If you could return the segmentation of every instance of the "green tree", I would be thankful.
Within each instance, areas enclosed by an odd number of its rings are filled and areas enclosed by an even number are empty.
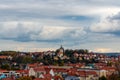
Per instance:
[[[10,65],[9,64],[5,64],[1,66],[1,69],[5,69],[10,70]]]
[[[24,56],[26,57],[23,57],[22,63],[26,63],[25,64],[33,62],[32,61],[32,57],[28,56]]]
[[[69,57],[73,56],[73,52],[75,52],[71,49],[67,49],[66,51],[65,49],[65,55]]]
[[[15,57],[12,59],[18,63],[24,63],[25,64],[34,62],[33,61],[33,60],[31,56],[17,56],[19,57]]]
[[[64,66],[64,61],[63,60],[59,60],[59,66]]]
[[[19,52],[13,51],[2,51],[1,53],[0,51],[0,55],[5,55],[14,57],[15,56],[19,54]]]
[[[109,80],[120,80],[120,76],[117,74],[111,74],[108,79]]]

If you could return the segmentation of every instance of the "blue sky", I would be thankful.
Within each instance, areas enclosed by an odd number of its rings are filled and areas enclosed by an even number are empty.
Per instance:
[[[1,42],[0,49],[2,50],[6,50],[27,51],[37,51],[50,50],[54,50],[58,48],[62,44],[65,48],[66,49],[89,49],[90,51],[101,52],[120,52],[119,44],[120,38],[120,1],[118,0],[66,0],[16,0],[0,0],[0,44]]]

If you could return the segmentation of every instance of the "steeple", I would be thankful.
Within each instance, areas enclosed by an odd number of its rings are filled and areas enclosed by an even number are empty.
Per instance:
[[[60,49],[64,49],[62,45],[61,45]]]

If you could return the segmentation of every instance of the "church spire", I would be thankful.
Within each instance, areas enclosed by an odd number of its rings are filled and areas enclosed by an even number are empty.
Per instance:
[[[63,49],[63,46],[61,45],[60,49]]]
[[[56,54],[60,57],[63,57],[64,53],[64,49],[62,45],[61,45],[59,49],[59,52]]]

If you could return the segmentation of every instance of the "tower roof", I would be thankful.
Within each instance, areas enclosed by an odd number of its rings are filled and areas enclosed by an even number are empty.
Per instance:
[[[62,45],[61,45],[60,49],[64,49]]]

